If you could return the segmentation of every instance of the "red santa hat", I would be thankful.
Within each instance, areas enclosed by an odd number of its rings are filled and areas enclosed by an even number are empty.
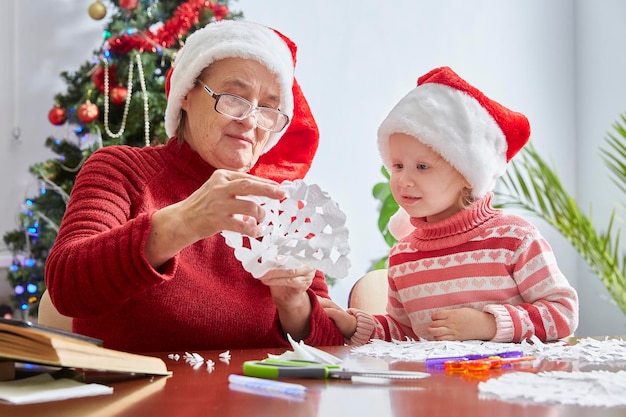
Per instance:
[[[175,136],[180,122],[181,105],[184,97],[191,90],[202,71],[212,63],[225,58],[240,58],[256,60],[276,75],[280,88],[280,109],[290,117],[290,123],[283,131],[271,134],[260,158],[250,173],[279,181],[303,178],[309,169],[319,143],[319,131],[308,104],[294,76],[297,47],[291,40],[277,31],[256,23],[239,20],[224,20],[210,23],[189,36],[184,45],[178,52],[166,80],[167,107],[165,113],[165,130],[169,137]]]
[[[523,114],[511,110],[485,96],[482,92],[469,84],[448,67],[439,67],[418,78],[417,86],[398,102],[378,128],[378,146],[384,164],[389,170],[391,162],[389,158],[389,136],[395,133],[402,133],[412,136],[430,147],[458,170],[471,185],[473,198],[479,198],[494,189],[497,178],[504,174],[508,162],[528,142],[530,135],[530,124]],[[397,228],[402,222],[395,218],[393,223]],[[399,213],[399,217],[406,217],[406,213]]]

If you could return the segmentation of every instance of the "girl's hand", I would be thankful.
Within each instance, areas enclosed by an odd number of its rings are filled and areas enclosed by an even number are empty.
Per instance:
[[[471,308],[457,308],[459,309],[440,310],[431,314],[432,322],[428,328],[428,330],[433,339],[437,341],[452,340],[490,340],[496,335],[496,322],[495,318],[492,314],[484,312]]]
[[[332,300],[318,296],[318,301],[325,310],[329,318],[333,320],[341,332],[345,339],[350,339],[356,331],[357,322],[357,318],[345,311],[335,303]]]

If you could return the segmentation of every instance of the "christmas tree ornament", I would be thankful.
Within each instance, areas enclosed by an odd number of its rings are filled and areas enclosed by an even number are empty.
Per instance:
[[[181,35],[186,34],[195,25],[199,23],[204,11],[211,11],[216,20],[220,20],[230,17],[231,13],[227,6],[222,7],[217,5],[213,1],[201,0],[189,0],[180,4],[174,12],[172,17],[161,25],[156,30],[150,29],[129,34],[125,33],[119,36],[111,37],[108,42],[111,53],[123,55],[134,49],[141,51],[149,51],[156,52],[157,48],[171,48],[179,44]]]
[[[134,63],[131,57],[129,64],[128,82],[126,92],[126,102],[122,118],[120,129],[117,133],[113,133],[110,129],[109,124],[109,91],[110,81],[107,74],[109,74],[108,67],[108,60],[104,61],[105,68],[104,87],[104,124],[105,132],[112,138],[119,138],[124,132],[129,109],[130,102],[132,98],[133,74]],[[142,95],[144,103],[144,120],[145,146],[150,146],[150,128],[149,105],[144,72],[140,54],[137,53],[135,56],[137,63],[140,84],[142,91]]]
[[[128,90],[126,87],[122,86],[116,86],[111,89],[110,95],[111,99],[111,101],[115,104],[119,104],[123,103],[126,99],[128,95]]]
[[[140,0],[120,0],[119,3],[119,7],[125,10],[133,10],[137,8],[139,1]]]
[[[54,157],[32,166],[32,174],[46,185],[47,192],[33,190],[26,193],[37,197],[28,198],[20,208],[18,226],[15,230],[4,233],[3,239],[7,248],[19,262],[5,269],[10,286],[9,297],[17,318],[28,320],[30,314],[37,315],[37,305],[45,288],[43,269],[50,248],[55,240],[64,211],[69,199],[69,192],[77,174],[94,149],[121,143],[137,147],[166,142],[168,138],[164,131],[163,118],[165,97],[164,78],[178,49],[183,45],[192,30],[220,19],[237,19],[243,16],[239,13],[230,11],[229,0],[89,0],[84,3],[90,18],[103,23],[101,45],[77,70],[61,75],[67,86],[66,92],[50,100],[48,120],[51,124],[61,127],[57,132],[65,137],[47,137],[44,145],[54,153]],[[113,136],[106,136],[105,123],[109,126],[122,127],[121,132]],[[131,75],[126,64],[133,60],[132,89],[126,83],[127,75]],[[107,77],[109,86],[105,95],[105,65],[102,59],[108,59]],[[133,93],[139,101],[126,108],[123,102],[129,103]],[[19,127],[12,130],[13,140],[20,138]],[[148,98],[156,104],[149,108]],[[104,109],[105,102],[114,108]],[[144,65],[149,74],[144,78]],[[127,95],[122,99],[124,88]]]
[[[97,0],[89,6],[88,11],[90,17],[95,20],[99,20],[103,19],[106,15],[107,11],[106,6],[99,0]]]
[[[213,13],[216,19],[217,20],[221,20],[227,17],[229,13],[228,7],[224,4],[215,5],[213,9]]]
[[[102,93],[106,92],[105,91],[105,68],[100,65],[95,66],[91,76],[92,81],[97,89]],[[106,68],[107,73],[106,75],[108,78],[110,84],[116,84],[117,80],[115,72],[116,72],[116,65],[111,65]]]
[[[56,126],[63,125],[67,120],[67,115],[65,110],[58,104],[49,111],[48,115],[48,119],[50,123]]]
[[[99,114],[99,110],[97,106],[89,100],[79,106],[77,114],[79,119],[84,123],[88,123],[92,122],[98,118]]]

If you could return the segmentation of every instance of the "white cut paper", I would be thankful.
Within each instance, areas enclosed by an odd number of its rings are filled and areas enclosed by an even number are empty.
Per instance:
[[[335,202],[317,185],[308,185],[302,180],[281,182],[281,186],[286,192],[286,198],[281,201],[255,196],[246,198],[259,204],[266,212],[265,220],[259,225],[263,235],[255,239],[236,232],[226,231],[221,232],[228,245],[234,249],[235,255],[246,271],[250,272],[257,279],[273,269],[291,269],[307,264],[334,278],[343,278],[347,276],[350,265],[347,255],[351,252],[348,243],[348,230],[345,225],[346,217]]]
[[[479,383],[478,387],[481,398],[497,398],[501,400],[517,402],[526,402],[531,401],[537,403],[579,405],[584,406],[609,407],[626,406],[626,371],[611,372],[607,371],[572,372],[553,371],[535,374],[524,372],[511,373]]]
[[[268,354],[269,358],[288,361],[298,360],[303,361],[307,361],[326,364],[337,365],[341,364],[343,360],[329,353],[322,350],[306,344],[302,341],[296,342],[289,333],[287,337],[294,351],[287,351],[280,355]]]
[[[13,404],[26,404],[56,401],[74,398],[112,394],[114,388],[103,385],[92,383],[87,384],[70,379],[65,378],[59,379],[55,379],[49,374],[45,373],[31,377],[4,382],[0,382],[0,399]]]
[[[526,372],[513,372],[479,383],[480,398],[496,398],[507,401],[564,404],[573,404],[585,406],[626,406],[626,370],[598,370],[580,371],[584,368],[603,366],[612,369],[626,365],[626,341],[620,338],[606,338],[602,340],[591,338],[579,338],[575,344],[570,345],[564,341],[542,342],[534,335],[530,340],[526,340],[520,343],[500,343],[485,341],[416,341],[412,340],[388,342],[375,339],[364,345],[351,349],[351,354],[420,362],[429,358],[461,356],[471,354],[494,354],[499,352],[520,351],[539,360],[549,360],[557,362],[568,362],[572,364],[572,372],[557,371],[541,372],[537,374]]]
[[[602,340],[591,338],[579,338],[576,344],[570,345],[563,341],[543,343],[534,335],[530,340],[526,340],[520,343],[506,343],[483,341],[416,341],[412,340],[388,342],[375,339],[364,345],[353,348],[351,352],[357,354],[379,357],[387,357],[409,361],[424,361],[428,358],[460,356],[471,354],[490,354],[507,351],[522,351],[525,355],[532,356],[540,360],[565,361],[574,363],[579,367],[597,364],[605,364],[619,366],[626,365],[626,341],[620,338],[606,338]]]

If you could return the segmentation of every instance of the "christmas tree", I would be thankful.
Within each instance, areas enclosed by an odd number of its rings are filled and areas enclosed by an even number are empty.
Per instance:
[[[101,20],[110,15],[109,21],[104,25],[102,46],[93,52],[92,57],[75,72],[62,72],[61,76],[67,85],[67,92],[55,95],[53,107],[48,114],[49,122],[55,125],[70,124],[72,137],[59,138],[49,137],[44,144],[59,156],[31,166],[30,171],[40,182],[40,193],[26,200],[18,228],[5,234],[3,238],[6,245],[12,252],[14,260],[7,277],[14,289],[11,299],[21,318],[25,318],[27,312],[35,316],[39,300],[45,288],[43,273],[48,252],[54,242],[76,175],[87,158],[100,147],[119,144],[142,147],[164,143],[167,139],[163,126],[166,103],[165,80],[176,53],[190,33],[214,20],[242,18],[242,13],[230,11],[228,0],[209,1],[205,0],[172,1],[164,0],[112,0],[105,3],[100,0],[96,0],[89,6],[88,13],[95,20]]]

